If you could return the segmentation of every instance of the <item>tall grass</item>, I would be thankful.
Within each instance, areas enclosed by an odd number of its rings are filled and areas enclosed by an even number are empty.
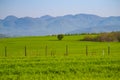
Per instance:
[[[102,58],[104,57],[31,57],[33,58],[26,57],[28,58],[25,57],[21,58],[4,58],[0,59],[0,79],[6,80],[10,79],[11,80],[81,80],[79,79],[86,80],[97,80],[95,79],[102,80],[117,80],[120,78],[119,73],[120,75],[120,64],[119,66],[120,59],[118,58],[106,57]]]

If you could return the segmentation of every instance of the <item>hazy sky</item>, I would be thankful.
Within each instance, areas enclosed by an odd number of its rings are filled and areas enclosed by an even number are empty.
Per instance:
[[[39,17],[44,15],[59,16],[70,14],[77,14],[82,13],[91,14],[95,14],[101,16],[120,16],[120,0],[0,0],[0,19],[2,19],[9,15],[14,15],[18,17],[23,17],[27,16],[32,17]]]

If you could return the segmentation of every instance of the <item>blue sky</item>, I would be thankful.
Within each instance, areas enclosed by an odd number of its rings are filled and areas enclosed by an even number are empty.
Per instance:
[[[44,15],[59,16],[61,16],[69,14],[81,14],[79,13],[93,14],[101,16],[120,16],[120,0],[0,0],[0,19],[2,19],[9,15],[13,15],[19,17],[23,17],[27,16],[32,17],[40,17]]]

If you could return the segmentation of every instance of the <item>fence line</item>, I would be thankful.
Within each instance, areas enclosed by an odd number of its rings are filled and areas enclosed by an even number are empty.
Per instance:
[[[93,55],[99,55],[99,54],[103,56],[108,55],[112,55],[110,54],[114,52],[111,51],[114,51],[115,53],[115,50],[111,50],[111,47],[109,46],[102,48],[98,47],[100,48],[92,47],[93,48],[89,47],[91,46],[85,45],[82,47],[78,49],[78,47],[75,48],[73,45],[71,49],[70,50],[70,45],[66,45],[65,48],[65,50],[62,49],[65,47],[61,48],[55,48],[57,49],[52,48],[47,45],[44,47],[45,52],[44,50],[43,52],[39,50],[41,49],[40,48],[36,50],[38,51],[36,52],[35,50],[37,49],[33,50],[35,49],[29,49],[29,47],[25,46],[24,45],[24,50],[20,50],[23,51],[25,57],[26,56],[30,56],[30,54],[31,52],[29,51],[34,50],[34,52],[31,54],[35,55],[34,54],[38,56],[39,55],[39,57],[41,53],[41,57],[44,53],[45,56],[54,56],[59,54],[57,53],[62,53],[60,54],[61,56],[63,52],[63,55],[67,56],[70,55],[77,54],[75,55],[80,55],[82,52],[82,56],[83,54],[87,56],[90,55],[88,56]],[[9,49],[11,49],[11,46],[10,48],[6,46],[4,48],[4,56],[6,57],[11,56],[9,51],[10,51],[14,52],[15,48],[13,51]],[[120,52],[118,49],[116,52],[119,51],[117,52],[119,53]],[[42,50],[44,49],[42,48],[41,48]],[[58,51],[62,50],[61,51],[61,52]],[[37,53],[38,53],[40,54],[36,54]],[[21,51],[20,53],[22,53]]]

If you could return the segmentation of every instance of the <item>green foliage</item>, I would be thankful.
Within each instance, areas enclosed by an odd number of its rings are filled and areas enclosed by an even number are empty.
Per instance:
[[[60,35],[57,35],[58,40],[62,40],[64,36],[63,34],[58,34]]]
[[[0,80],[90,80],[116,80],[120,79],[119,73],[120,75],[120,71],[119,67],[120,67],[119,63],[120,59],[119,58],[109,57],[88,57],[82,56],[84,57],[33,57],[29,58],[24,57],[18,58],[1,58],[0,61]]]

